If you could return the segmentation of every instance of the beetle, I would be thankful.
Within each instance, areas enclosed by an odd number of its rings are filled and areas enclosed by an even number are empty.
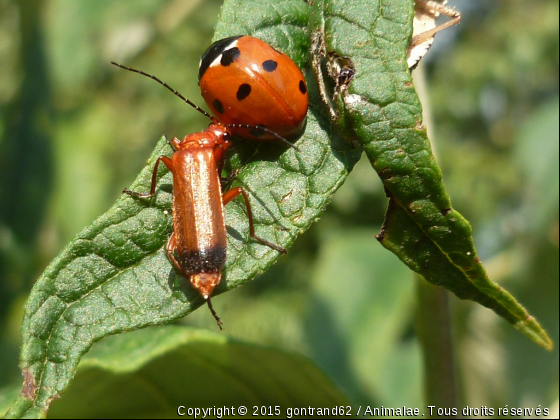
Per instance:
[[[174,137],[169,143],[175,151],[171,157],[163,155],[157,159],[153,172],[150,193],[135,192],[125,188],[122,193],[147,199],[155,194],[159,164],[163,163],[173,174],[173,230],[166,247],[167,256],[177,271],[189,280],[194,289],[198,290],[207,303],[220,328],[223,329],[221,321],[212,306],[210,297],[214,289],[221,281],[221,271],[225,263],[227,245],[224,212],[223,207],[239,195],[243,197],[247,210],[250,232],[250,236],[262,243],[282,253],[286,253],[285,249],[256,235],[254,229],[252,213],[247,194],[241,187],[231,189],[222,194],[220,175],[220,170],[223,165],[224,153],[231,144],[231,132],[221,123],[211,123],[208,128],[201,132],[187,135],[182,141]]]

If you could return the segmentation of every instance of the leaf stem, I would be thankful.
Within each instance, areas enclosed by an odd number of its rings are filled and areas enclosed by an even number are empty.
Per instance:
[[[425,371],[424,378],[426,405],[439,407],[458,408],[457,401],[456,383],[451,329],[448,302],[448,292],[444,288],[431,285],[418,274],[413,274],[417,284],[418,306],[416,327],[418,336],[423,350],[424,366]]]

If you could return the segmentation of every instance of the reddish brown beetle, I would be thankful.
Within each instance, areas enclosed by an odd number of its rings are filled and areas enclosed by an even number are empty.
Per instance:
[[[221,271],[225,263],[227,245],[223,206],[239,195],[243,196],[247,210],[251,237],[280,252],[285,253],[285,249],[257,236],[254,231],[252,214],[247,195],[241,187],[233,188],[222,195],[219,169],[223,166],[224,152],[231,144],[231,134],[225,126],[212,122],[207,129],[201,132],[188,135],[181,141],[175,137],[170,143],[175,151],[171,158],[166,156],[159,157],[153,171],[150,193],[138,193],[125,188],[124,193],[140,197],[151,197],[155,192],[159,162],[162,162],[173,173],[173,222],[174,230],[170,237],[166,248],[167,254],[174,267],[188,279],[193,287],[198,290],[206,301],[221,330],[223,325],[212,306],[210,297],[214,289],[221,281]]]

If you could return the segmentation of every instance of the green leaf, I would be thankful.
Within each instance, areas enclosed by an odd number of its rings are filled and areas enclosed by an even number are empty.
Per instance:
[[[307,340],[314,351],[312,355],[314,360],[353,396],[356,404],[371,404],[370,390],[374,390],[376,405],[383,401],[384,406],[398,406],[404,402],[409,406],[422,405],[422,399],[420,382],[422,375],[421,352],[415,341],[402,339],[410,325],[410,319],[414,301],[414,283],[410,281],[410,271],[397,257],[389,253],[372,239],[371,232],[373,227],[321,232],[321,245],[312,278],[313,294],[310,300],[307,330]]]
[[[0,388],[0,418],[3,418],[5,414],[16,399],[21,390],[21,386],[20,382],[15,384],[10,385]]]
[[[390,201],[384,227],[378,238],[382,245],[393,252],[412,269],[434,284],[444,286],[462,299],[470,299],[492,309],[537,343],[550,350],[553,344],[545,331],[509,293],[489,279],[474,247],[470,225],[453,207],[443,185],[441,171],[432,153],[426,131],[422,124],[422,108],[413,86],[405,55],[412,28],[413,2],[408,0],[381,2],[368,13],[363,13],[363,2],[357,0],[335,1],[315,1],[312,20],[315,34],[319,33],[325,43],[326,53],[350,59],[355,67],[355,76],[349,86],[335,100],[340,113],[339,124],[344,132],[354,132],[361,143],[372,165],[382,180]]]
[[[246,406],[249,414],[253,414],[253,406],[280,406],[283,416],[287,407],[331,407],[349,404],[348,400],[312,362],[301,356],[232,340],[222,334],[174,326],[165,326],[137,331],[108,338],[97,344],[82,360],[72,386],[64,396],[52,404],[49,416],[58,418],[176,418],[178,406],[183,406],[181,410],[186,413],[189,408],[217,408]]]
[[[357,73],[343,101],[339,127],[331,126],[312,79],[307,71],[311,101],[305,134],[297,141],[300,153],[276,143],[257,144],[243,141],[229,157],[229,170],[239,170],[232,186],[243,186],[249,192],[257,234],[286,248],[318,218],[359,157],[361,149],[341,140],[336,131],[357,134],[374,167],[380,175],[391,199],[392,207],[388,214],[382,244],[396,253],[411,268],[419,271],[431,282],[442,284],[493,308],[542,345],[552,346],[546,334],[515,300],[488,279],[476,256],[467,222],[451,207],[421,122],[421,109],[406,67],[405,52],[411,29],[412,2],[408,0],[374,3],[365,10],[362,1],[323,2],[314,1],[329,48],[353,59]],[[152,201],[123,197],[106,213],[79,234],[50,265],[36,283],[27,302],[22,329],[23,343],[21,361],[25,382],[22,392],[8,416],[44,417],[51,402],[67,390],[81,358],[95,342],[109,335],[173,321],[185,316],[203,303],[201,297],[176,275],[165,255],[164,247],[171,230],[171,175],[161,170],[157,195]],[[309,5],[302,0],[252,1],[225,1],[215,38],[243,33],[257,36],[286,52],[302,67],[307,63]],[[217,294],[241,285],[269,267],[279,256],[277,252],[248,238],[247,218],[243,204],[237,200],[226,207],[226,222],[228,226],[228,259]],[[130,189],[148,191],[153,166],[157,157],[170,152],[163,139],[158,144],[146,167]],[[420,242],[432,250],[427,255],[424,248],[413,247]],[[402,233],[408,227],[413,234]]]
[[[149,326],[172,322],[186,315],[203,303],[202,298],[175,273],[165,254],[164,248],[172,228],[171,213],[171,175],[161,170],[156,197],[150,201],[124,196],[106,213],[81,232],[48,267],[35,285],[27,301],[22,329],[23,342],[20,366],[24,374],[25,382],[21,395],[8,413],[9,417],[44,417],[51,402],[66,391],[75,373],[79,361],[95,342],[106,336]],[[286,248],[321,215],[330,199],[359,158],[360,152],[333,134],[330,125],[311,105],[306,130],[297,143],[301,153],[277,143],[258,144],[242,141],[230,158],[230,170],[240,170],[232,185],[244,187],[249,192],[257,234]],[[302,64],[307,53],[306,30],[308,5],[300,0],[291,0],[265,4],[261,2],[227,2],[222,9],[223,21],[235,19],[235,26],[220,25],[216,37],[241,33],[257,35],[285,52]],[[243,203],[236,200],[225,209],[228,234],[228,258],[222,281],[215,293],[220,293],[245,283],[274,263],[280,253],[249,239],[246,212]],[[163,138],[156,147],[145,168],[130,188],[135,191],[148,191],[155,162],[161,154],[171,154]]]

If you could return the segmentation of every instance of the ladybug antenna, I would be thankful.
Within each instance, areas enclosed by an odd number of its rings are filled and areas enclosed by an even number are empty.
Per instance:
[[[124,66],[115,62],[111,61],[111,65],[112,64],[123,69],[143,75],[152,79],[162,85],[185,102],[210,119],[213,120],[212,116],[178,92],[178,91],[174,89],[164,82],[155,76],[144,72],[140,70],[129,67]]]
[[[225,127],[230,128],[236,128],[255,129],[263,131],[272,135],[285,144],[292,148],[301,153],[301,150],[296,146],[295,145],[279,135],[273,131],[268,129],[265,127],[259,125],[255,126],[256,125],[234,124],[229,124]]]
[[[206,301],[211,312],[217,322],[217,324],[221,331],[223,331],[224,330],[222,321],[221,320],[213,308],[212,304],[211,303],[210,297],[208,297]]]

